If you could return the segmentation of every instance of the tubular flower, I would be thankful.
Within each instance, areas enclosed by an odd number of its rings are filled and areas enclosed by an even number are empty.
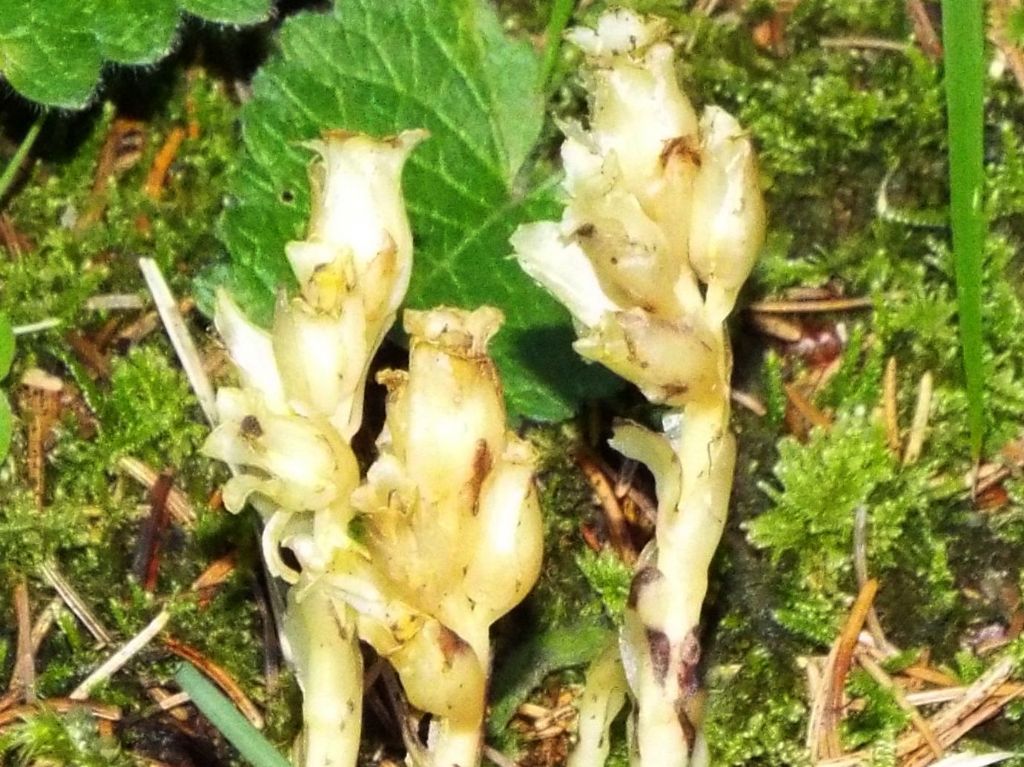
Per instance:
[[[726,519],[736,448],[728,427],[731,356],[723,325],[751,269],[764,237],[765,215],[751,143],[731,115],[709,106],[699,120],[674,76],[674,54],[662,24],[619,9],[603,14],[594,30],[577,28],[568,35],[588,58],[587,87],[591,96],[589,126],[567,123],[562,151],[567,204],[560,222],[540,222],[520,227],[511,239],[520,266],[568,308],[578,331],[574,349],[636,384],[650,401],[672,407],[660,435],[630,423],[618,426],[612,444],[624,454],[648,464],[657,479],[659,507],[655,538],[640,558],[627,607],[620,646],[625,675],[637,704],[634,748],[641,764],[674,767],[701,763],[707,753],[701,738],[696,673],[699,657],[698,622],[707,584],[707,571]]]
[[[270,572],[293,584],[283,622],[283,637],[304,694],[305,731],[298,747],[297,762],[307,767],[354,765],[358,754],[362,675],[356,616],[351,607],[328,589],[325,574],[339,560],[363,558],[364,553],[348,534],[354,511],[349,498],[361,481],[350,441],[360,425],[367,370],[407,290],[412,260],[412,241],[400,188],[401,169],[410,151],[426,134],[410,131],[382,141],[359,134],[332,132],[310,145],[320,155],[311,167],[313,212],[307,239],[287,245],[287,255],[300,287],[296,297],[279,296],[271,330],[255,327],[223,290],[217,297],[215,323],[237,368],[242,388],[224,388],[217,394],[218,424],[204,446],[204,452],[231,465],[234,475],[224,487],[225,504],[236,512],[249,500],[264,514],[263,551]],[[289,548],[301,569],[285,564],[280,549]]]
[[[370,559],[379,572],[379,586],[370,590],[378,610],[360,609],[363,635],[394,663],[412,704],[435,715],[426,762],[434,767],[468,767],[479,763],[486,682],[490,664],[489,626],[524,598],[539,574],[542,550],[540,509],[533,482],[533,457],[528,445],[506,429],[502,389],[485,347],[503,318],[496,309],[483,308],[471,313],[453,309],[405,313],[405,326],[411,337],[409,373],[387,371],[380,376],[388,389],[386,426],[378,442],[379,456],[351,501],[364,515]],[[349,587],[353,605],[359,601],[358,589]]]

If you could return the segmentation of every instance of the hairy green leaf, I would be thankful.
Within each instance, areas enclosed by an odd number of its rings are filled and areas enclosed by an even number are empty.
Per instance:
[[[154,63],[169,54],[174,47],[182,10],[219,23],[246,24],[265,20],[270,14],[270,0],[78,0],[32,0],[31,4],[17,0],[0,0],[0,73],[21,95],[45,105],[72,109],[81,108],[89,102],[99,80],[104,61],[133,65]]]
[[[427,127],[432,138],[413,153],[405,178],[405,190],[417,245],[417,262],[409,295],[410,306],[495,304],[505,312],[507,323],[492,346],[513,412],[540,419],[561,419],[571,414],[581,396],[608,389],[610,377],[579,362],[571,350],[573,336],[565,311],[533,284],[508,257],[507,239],[520,221],[558,217],[554,177],[525,184],[523,165],[542,128],[544,104],[535,86],[539,63],[528,43],[507,39],[492,8],[475,0],[398,0],[384,4],[361,0],[338,3],[331,15],[305,14],[291,18],[281,29],[280,52],[254,79],[252,100],[242,113],[246,153],[233,183],[234,203],[223,220],[221,232],[233,259],[234,283],[251,286],[255,274],[268,294],[292,280],[284,256],[284,243],[302,236],[309,206],[307,171],[310,154],[301,143],[335,127],[385,136],[406,128]],[[254,316],[267,305],[244,295],[238,297]]]

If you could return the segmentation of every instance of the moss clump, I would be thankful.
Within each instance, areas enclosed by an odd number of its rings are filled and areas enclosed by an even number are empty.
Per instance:
[[[855,517],[858,507],[866,507],[870,526],[869,563],[872,573],[880,576],[884,585],[887,574],[896,571],[914,573],[925,586],[926,598],[915,604],[934,618],[942,618],[953,604],[952,581],[943,546],[930,516],[928,473],[916,468],[901,469],[899,459],[888,450],[882,426],[867,414],[853,412],[842,417],[828,430],[816,429],[804,445],[791,438],[780,442],[779,459],[774,471],[778,483],[763,485],[772,507],[749,523],[750,542],[767,552],[778,573],[779,599],[775,609],[776,618],[784,627],[825,646],[834,639],[849,599],[854,591],[852,558]],[[904,544],[910,535],[918,542],[913,548]]]
[[[614,553],[607,549],[598,554],[589,549],[585,549],[576,555],[575,560],[591,588],[599,597],[603,605],[605,613],[616,625],[621,625],[633,575],[632,570]]]
[[[93,441],[82,441],[65,431],[64,449],[56,452],[57,466],[70,481],[64,483],[64,488],[73,494],[80,492],[87,497],[99,498],[109,481],[106,474],[115,470],[119,458],[131,456],[154,466],[172,466],[186,469],[195,459],[206,430],[198,420],[198,408],[189,386],[180,369],[170,364],[167,351],[162,345],[153,344],[133,349],[125,356],[113,361],[109,388],[95,405],[99,433]],[[74,478],[79,478],[81,485],[73,487]]]
[[[807,709],[799,673],[792,665],[793,658],[774,656],[767,647],[749,647],[738,655],[739,661],[736,666],[718,670],[710,680],[710,695],[705,725],[707,737],[712,750],[712,763],[726,767],[770,767],[774,765],[797,767],[810,764],[801,742]]]
[[[60,767],[133,767],[137,762],[128,756],[113,739],[100,737],[95,720],[82,710],[61,716],[52,711],[44,709],[38,713],[6,729],[0,736],[0,756],[4,756],[4,763],[23,766],[45,764]]]

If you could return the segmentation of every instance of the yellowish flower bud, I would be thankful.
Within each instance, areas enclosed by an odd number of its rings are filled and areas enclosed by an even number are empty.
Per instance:
[[[732,309],[737,294],[752,269],[764,238],[766,215],[751,141],[733,117],[721,109],[709,106],[701,120],[702,144],[701,151],[702,163],[694,184],[690,238],[690,262],[702,281],[707,284],[706,306],[713,321],[723,321]]]

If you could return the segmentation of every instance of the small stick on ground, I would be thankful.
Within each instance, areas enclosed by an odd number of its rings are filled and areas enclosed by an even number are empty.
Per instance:
[[[812,404],[796,386],[787,383],[784,387],[785,392],[789,401],[798,413],[812,425],[820,427],[826,430],[830,429],[832,424],[830,419],[827,415]]]
[[[845,681],[851,665],[858,637],[878,588],[878,580],[870,579],[861,589],[841,630],[828,656],[823,682],[812,705],[808,729],[808,745],[814,763],[827,759],[836,758],[843,756],[839,733],[839,725],[843,704]]]
[[[121,311],[140,310],[146,307],[145,301],[137,294],[131,293],[96,294],[86,300],[84,308],[89,311]]]
[[[907,713],[914,728],[921,734],[930,750],[937,758],[941,758],[944,752],[942,747],[933,731],[918,709],[910,702],[899,687],[878,663],[865,654],[858,654],[858,661],[862,668],[881,686],[890,692],[897,704]]]
[[[773,314],[790,314],[836,312],[859,309],[873,308],[873,299],[869,297],[852,297],[850,298],[838,298],[802,301],[778,301],[768,300],[751,303],[748,307],[749,311]]]
[[[933,378],[930,371],[926,371],[922,376],[919,384],[917,402],[903,457],[903,466],[913,465],[919,458],[925,441],[930,413],[933,388]]]
[[[113,640],[110,634],[99,620],[92,612],[78,592],[62,574],[53,561],[42,565],[40,571],[47,582],[56,591],[63,602],[87,629],[98,642],[98,648],[113,644]]]
[[[12,682],[12,686],[16,686],[22,691],[25,702],[29,704],[34,704],[36,700],[35,689],[35,661],[31,640],[32,628],[28,589],[26,580],[22,577],[16,584],[13,590],[13,600],[15,611],[17,627],[17,634],[16,655]]]
[[[133,565],[133,573],[145,592],[153,593],[156,589],[159,572],[160,554],[168,523],[169,511],[167,507],[167,498],[173,482],[173,475],[166,471],[161,473],[150,489],[148,496],[150,511],[143,523]]]
[[[33,654],[37,654],[42,644],[55,622],[63,607],[63,601],[59,596],[52,599],[40,612],[32,626],[31,633],[31,641]]]
[[[759,417],[763,417],[767,415],[767,409],[763,402],[754,395],[750,393],[735,389],[730,390],[730,397],[733,402],[745,408]]]
[[[165,608],[151,622],[110,657],[81,683],[76,688],[69,697],[74,700],[84,700],[94,688],[106,680],[120,669],[153,640],[166,625],[170,617],[170,613]]]
[[[139,264],[165,328],[208,423],[212,426],[216,423],[216,399],[212,385],[206,373],[197,349],[180,312],[177,303],[156,262],[150,258],[139,258]]]
[[[45,473],[47,446],[49,435],[59,416],[61,391],[64,383],[58,378],[37,368],[33,368],[25,372],[20,382],[24,388],[24,395],[21,399],[21,407],[29,422],[26,463],[27,472],[34,494],[37,509],[42,511],[45,500]]]
[[[186,496],[172,484],[168,489],[166,501],[167,510],[175,521],[187,527],[194,525],[196,520],[196,513]],[[157,471],[140,460],[126,455],[118,460],[118,467],[127,474],[151,491],[161,476]]]
[[[170,169],[186,136],[186,131],[180,127],[175,127],[171,131],[155,157],[146,179],[144,187],[144,192],[150,199],[159,200],[164,190]]]
[[[899,455],[902,447],[898,419],[897,396],[897,362],[895,357],[890,357],[887,363],[883,379],[883,407],[887,441],[890,451],[895,455]]]
[[[204,655],[197,649],[170,637],[164,637],[163,643],[166,648],[179,657],[192,663],[200,671],[212,680],[231,700],[239,710],[250,722],[256,729],[262,729],[264,725],[263,717],[257,708],[227,671]]]
[[[906,0],[906,10],[912,24],[914,35],[924,53],[935,61],[940,61],[943,56],[943,49],[938,35],[935,30],[923,0]]]
[[[65,334],[65,339],[84,366],[91,379],[109,379],[111,372],[110,361],[100,348],[81,332],[77,331],[70,331]]]
[[[206,607],[212,599],[218,587],[227,581],[235,569],[237,557],[235,552],[230,552],[211,563],[196,579],[189,588],[198,594],[200,607]]]
[[[130,346],[139,342],[159,327],[160,323],[160,314],[154,310],[146,312],[141,316],[118,331],[115,340],[118,344]],[[178,311],[183,316],[189,314],[195,307],[195,302],[193,298],[187,296],[178,301]]]
[[[905,53],[911,48],[908,44],[901,41],[882,38],[858,36],[844,36],[842,37],[828,37],[819,39],[819,43],[823,48],[880,50],[900,53]]]
[[[619,501],[607,476],[595,459],[583,452],[576,454],[576,461],[591,485],[604,512],[608,528],[610,542],[613,549],[624,562],[631,565],[636,561],[636,552],[632,544],[627,524]]]
[[[867,525],[868,517],[866,505],[861,504],[855,511],[855,520],[853,536],[854,544],[854,567],[857,580],[858,588],[862,590],[869,579],[867,563]],[[873,604],[869,609],[866,618],[866,623],[868,630],[875,642],[879,651],[888,656],[895,654],[899,651],[887,640]]]
[[[909,702],[916,706],[925,706],[948,702],[962,697],[967,690],[967,686],[954,686],[930,690],[907,693],[905,696]],[[1018,683],[1008,682],[1001,685],[995,690],[994,695],[999,696],[1010,696],[1017,697],[1024,694],[1024,685]]]

